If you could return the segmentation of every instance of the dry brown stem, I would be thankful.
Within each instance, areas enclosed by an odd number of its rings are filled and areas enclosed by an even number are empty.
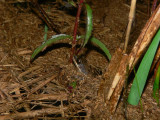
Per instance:
[[[129,16],[129,20],[126,33],[125,42],[124,49],[124,53],[126,53],[128,43],[130,36],[130,34],[132,26],[134,20],[136,8],[136,1],[138,0],[132,0],[131,2],[131,6]]]

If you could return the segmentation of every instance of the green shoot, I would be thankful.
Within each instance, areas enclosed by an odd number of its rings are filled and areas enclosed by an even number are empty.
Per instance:
[[[159,66],[157,71],[154,83],[153,88],[153,97],[156,101],[159,106],[159,87],[160,73],[160,66]]]
[[[133,105],[137,105],[139,103],[140,97],[141,96],[148,76],[151,65],[154,58],[154,56],[158,47],[160,40],[160,29],[159,29],[153,40],[148,49],[145,55],[142,60],[137,72],[132,85],[128,98],[128,102]]]
[[[136,76],[136,72],[135,67],[133,69],[135,77],[136,83],[138,87],[138,93],[139,97],[141,97],[140,91],[139,88],[140,87],[138,83],[138,80]],[[142,112],[143,112],[143,107],[142,103],[141,98],[140,99],[140,104]]]
[[[45,29],[44,33],[45,31],[44,37],[44,41],[47,41],[47,37],[48,27],[45,23]]]

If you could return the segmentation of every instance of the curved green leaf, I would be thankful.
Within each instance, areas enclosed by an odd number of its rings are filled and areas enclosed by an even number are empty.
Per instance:
[[[84,48],[85,46],[88,42],[89,38],[91,37],[92,29],[93,29],[92,18],[93,18],[92,11],[91,7],[87,4],[85,4],[87,12],[87,25],[85,39],[83,45]]]
[[[72,37],[70,35],[62,34],[58,34],[60,35],[56,35],[52,36],[52,38],[42,43],[42,45],[35,49],[32,55],[31,56],[31,61],[33,61],[33,60],[40,52],[45,50],[47,47],[51,45],[58,40],[66,39],[67,38],[71,39]]]
[[[142,60],[137,72],[134,79],[130,92],[128,98],[128,102],[133,105],[137,105],[138,104],[143,91],[144,87],[146,83],[147,77],[148,76],[151,65],[154,58],[154,56],[158,47],[160,40],[160,28],[159,30],[155,36],[146,53]]]
[[[93,37],[89,40],[92,40],[90,41],[94,43],[101,48],[108,58],[110,60],[111,59],[111,55],[109,51],[106,47],[105,44],[104,44],[100,41],[97,39]]]

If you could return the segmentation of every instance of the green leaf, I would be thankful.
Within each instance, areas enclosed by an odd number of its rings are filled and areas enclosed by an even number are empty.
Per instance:
[[[77,84],[76,82],[72,82],[71,85],[74,89],[76,88]]]
[[[71,39],[73,38],[69,35],[63,34],[58,34],[60,35],[56,35],[52,36],[52,38],[42,43],[42,45],[35,49],[32,55],[31,56],[31,61],[33,61],[36,56],[42,51],[44,51],[47,47],[51,45],[58,40],[66,39],[67,38]]]
[[[72,0],[68,0],[68,3],[75,7],[76,7],[76,3]]]
[[[88,42],[88,41],[91,36],[93,27],[92,20],[93,15],[92,14],[92,10],[88,4],[85,4],[87,12],[87,25],[85,39],[83,45],[84,48],[85,46]]]
[[[157,71],[154,83],[153,88],[153,97],[159,105],[159,87],[160,73],[160,66],[159,66]]]
[[[159,44],[160,40],[160,28],[159,30],[155,36],[145,55],[143,58],[139,67],[136,75],[135,76],[132,87],[131,88],[128,98],[128,102],[133,105],[137,105],[138,104],[146,82],[149,72],[153,59]]]
[[[104,44],[100,41],[97,39],[93,37],[91,37],[90,41],[91,39],[91,43],[92,42],[102,49],[104,53],[105,53],[109,60],[111,60],[111,55],[109,51],[106,47],[105,44]]]
[[[45,30],[44,41],[47,41],[47,37],[48,27],[49,26],[45,25]]]

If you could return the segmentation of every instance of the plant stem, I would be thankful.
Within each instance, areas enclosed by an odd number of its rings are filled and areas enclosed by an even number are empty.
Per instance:
[[[73,57],[75,54],[76,40],[77,32],[79,21],[81,11],[83,2],[85,1],[81,0],[80,1],[78,7],[77,16],[76,17],[74,29],[73,35],[72,48],[70,57],[70,61],[72,64],[73,58]]]

